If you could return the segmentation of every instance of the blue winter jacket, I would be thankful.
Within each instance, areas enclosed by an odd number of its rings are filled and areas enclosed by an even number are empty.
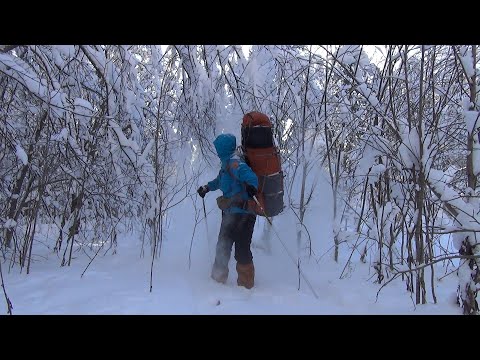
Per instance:
[[[236,137],[231,134],[221,134],[213,141],[217,154],[221,161],[221,167],[218,176],[207,184],[210,191],[214,191],[219,189],[223,192],[223,196],[227,198],[235,197],[236,200],[249,200],[245,183],[253,185],[258,190],[258,180],[257,176],[252,170],[239,156],[235,154],[236,144]],[[233,206],[223,211],[227,213],[253,213],[253,211],[248,211],[236,206]],[[227,168],[228,164],[229,170]]]

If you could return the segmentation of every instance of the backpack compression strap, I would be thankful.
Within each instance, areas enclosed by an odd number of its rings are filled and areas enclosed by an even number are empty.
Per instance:
[[[231,201],[230,206],[233,206],[238,207],[244,210],[249,211],[249,210],[255,212],[254,209],[255,206],[253,201],[249,200],[245,200],[241,199],[239,194],[238,194],[233,197]],[[235,177],[231,169],[229,161],[226,166],[226,169],[230,175],[234,180],[239,181],[237,177]],[[240,184],[243,186],[244,190],[246,189],[246,185],[244,184]]]

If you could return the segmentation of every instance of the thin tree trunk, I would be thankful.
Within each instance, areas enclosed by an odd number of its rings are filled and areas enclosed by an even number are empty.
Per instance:
[[[310,66],[312,58],[312,53],[310,47],[309,60],[307,69],[307,73],[305,83],[305,88],[303,104],[302,123],[302,131],[301,154],[300,158],[302,165],[302,179],[300,199],[300,204],[299,215],[300,225],[297,232],[297,242],[298,252],[300,255],[301,247],[301,235],[302,233],[301,228],[303,224],[305,212],[306,212],[305,205],[305,187],[306,179],[307,175],[308,165],[305,154],[306,120],[307,99],[307,95],[309,86],[310,76]],[[309,249],[311,250],[311,243]]]
[[[478,314],[480,309],[477,300],[478,288],[480,281],[480,266],[475,259],[470,259],[467,265],[469,269],[471,281],[467,281],[465,285],[461,282],[460,286],[466,289],[459,289],[460,296],[465,295],[461,300],[461,304],[463,308],[464,314]],[[478,144],[478,135],[476,131],[468,132],[467,147],[467,162],[466,166],[467,176],[467,186],[475,193],[477,181],[477,175],[474,171],[474,152],[478,152],[475,145]],[[480,250],[476,240],[472,238],[473,234],[464,238],[459,254],[466,255],[477,255]],[[476,86],[476,72],[475,70],[471,78],[467,77],[469,86],[470,104],[469,111],[476,111],[476,99],[477,95]],[[474,68],[476,66],[476,45],[472,45],[472,52]],[[470,196],[475,195],[470,193],[466,202],[470,202]]]
[[[426,184],[424,171],[423,154],[424,156],[423,130],[424,88],[423,90],[424,72],[424,46],[422,46],[421,67],[420,74],[419,107],[417,125],[417,129],[419,141],[419,154],[418,165],[419,163],[418,177],[413,178],[417,180],[416,182],[417,188],[415,196],[416,203],[415,206],[417,212],[417,216],[415,226],[416,265],[416,267],[423,265],[425,261],[424,254],[423,223],[423,213],[425,197],[425,190]],[[423,268],[416,272],[416,304],[425,304],[426,302],[425,296],[426,292],[425,287],[424,270]]]
[[[23,183],[26,178],[27,172],[30,167],[29,163],[23,166],[18,177],[12,192],[12,197],[10,203],[8,214],[8,218],[12,219],[16,222],[20,213],[17,209],[18,197],[22,188]],[[48,113],[46,110],[42,115],[38,122],[38,126],[35,133],[35,142],[29,145],[28,154],[28,161],[31,161],[34,149],[34,145],[38,142],[39,139],[47,118]],[[9,228],[6,230],[5,237],[5,246],[9,248],[11,247],[11,241],[13,233],[13,230]]]
[[[13,306],[7,294],[7,293],[3,277],[2,266],[1,267],[2,263],[0,260],[0,275],[1,285],[4,295],[7,306],[7,313],[12,316],[12,312]]]

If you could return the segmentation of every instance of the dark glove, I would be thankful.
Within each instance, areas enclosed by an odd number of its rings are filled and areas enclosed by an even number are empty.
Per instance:
[[[257,195],[257,190],[253,185],[247,184],[246,187],[246,189],[248,196],[252,198]]]
[[[209,189],[207,185],[206,185],[199,187],[197,191],[200,197],[204,198],[207,192],[208,194],[209,190]]]

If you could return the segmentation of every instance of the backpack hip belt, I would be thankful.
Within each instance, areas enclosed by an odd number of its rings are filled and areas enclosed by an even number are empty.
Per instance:
[[[255,206],[254,207],[255,204],[253,200],[243,200],[232,198],[227,198],[223,196],[221,196],[217,198],[217,203],[218,207],[222,210],[225,210],[233,206],[247,211],[251,211],[254,212]]]

